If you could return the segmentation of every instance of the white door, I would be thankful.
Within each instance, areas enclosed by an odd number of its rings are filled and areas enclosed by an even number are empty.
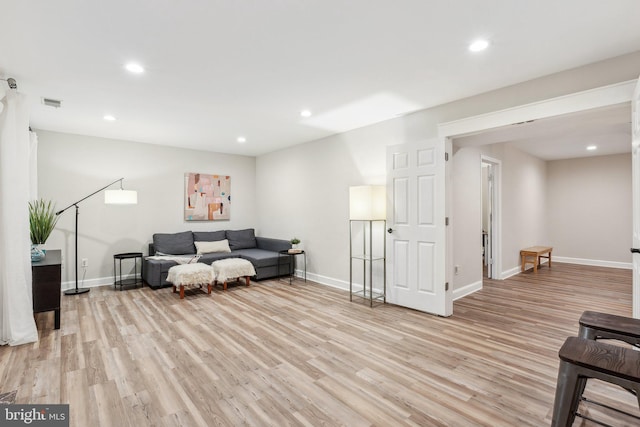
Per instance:
[[[405,144],[388,147],[387,152],[388,231],[387,248],[387,302],[394,304],[443,316],[451,316],[453,309],[451,291],[445,281],[446,258],[445,195],[445,141],[436,139],[417,143]]]
[[[634,318],[640,318],[640,252],[636,252],[640,247],[640,78],[636,85],[632,101],[632,192],[633,234],[632,238],[633,250],[633,292],[632,305]]]

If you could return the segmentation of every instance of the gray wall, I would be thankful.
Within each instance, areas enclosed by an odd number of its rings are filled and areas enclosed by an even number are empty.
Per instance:
[[[629,249],[632,245],[632,170],[631,153],[566,160],[548,161],[547,188],[548,211],[547,219],[550,241],[554,248],[553,256],[571,258],[579,262],[601,261],[608,262],[614,267],[617,263],[628,264],[632,261]]]
[[[113,254],[121,252],[147,251],[147,245],[155,232],[174,232],[188,230],[212,230],[254,227],[257,223],[255,184],[255,157],[250,157],[180,149],[154,145],[37,130],[39,140],[38,157],[38,172],[39,196],[55,201],[59,210],[117,179],[123,177],[125,189],[138,190],[138,205],[104,205],[104,194],[98,194],[80,203],[79,230],[79,259],[88,258],[89,264],[86,273],[80,268],[79,278],[85,275],[87,286],[109,283],[113,268]],[[183,214],[185,172],[217,173],[231,176],[232,209],[230,221],[208,222],[185,222]],[[61,216],[57,226],[44,247],[62,249],[64,258],[63,282],[74,281],[74,241],[75,213],[72,207]]]

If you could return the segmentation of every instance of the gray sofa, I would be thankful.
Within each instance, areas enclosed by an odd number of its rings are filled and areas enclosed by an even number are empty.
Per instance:
[[[214,261],[227,258],[242,258],[252,262],[257,274],[252,278],[257,280],[291,274],[294,268],[288,256],[279,256],[279,251],[290,249],[291,245],[289,241],[285,240],[260,237],[256,237],[254,229],[247,229],[243,230],[225,230],[206,232],[194,232],[190,231],[168,234],[158,233],[153,235],[153,243],[149,245],[149,256],[157,255],[180,256],[196,255],[196,247],[195,242],[218,242],[226,239],[232,252],[215,252],[202,254],[198,262],[210,265]],[[151,288],[158,288],[172,285],[166,281],[169,268],[177,264],[177,262],[165,259],[161,260],[145,258],[143,262],[143,279]]]

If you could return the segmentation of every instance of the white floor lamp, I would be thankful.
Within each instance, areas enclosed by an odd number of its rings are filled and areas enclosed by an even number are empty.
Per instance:
[[[363,284],[362,297],[368,300],[372,308],[374,299],[381,299],[386,303],[386,187],[382,185],[368,185],[349,187],[350,239],[350,301],[354,300],[352,295],[361,293],[353,290],[353,265],[355,259],[363,262]],[[374,296],[373,281],[373,262],[382,262],[383,289]],[[362,223],[362,253],[354,253],[354,244],[353,233],[354,223]],[[381,227],[382,247],[382,254],[374,255],[374,242],[373,223],[379,223]],[[369,292],[367,297],[367,286],[366,282],[369,277]]]
[[[120,178],[83,198],[73,203],[67,207],[55,213],[56,217],[75,205],[76,216],[75,214],[75,289],[69,289],[64,292],[65,295],[76,295],[85,293],[91,290],[88,288],[78,288],[78,224],[79,208],[78,204],[85,200],[115,184],[120,182],[120,189],[116,190],[107,190],[105,193],[105,204],[137,204],[137,191],[125,190],[122,187],[122,182],[124,178]]]

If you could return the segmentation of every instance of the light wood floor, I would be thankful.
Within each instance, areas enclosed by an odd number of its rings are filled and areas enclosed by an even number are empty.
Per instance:
[[[71,426],[275,425],[382,426],[549,426],[554,396],[558,363],[557,352],[566,337],[577,333],[579,315],[586,309],[631,315],[631,271],[555,263],[552,270],[542,267],[537,274],[523,273],[505,281],[486,281],[483,290],[456,302],[452,318],[441,318],[390,305],[370,307],[348,301],[348,293],[309,282],[261,281],[250,287],[236,286],[224,293],[218,288],[210,296],[199,290],[190,291],[182,301],[170,288],[154,291],[147,287],[120,292],[109,287],[93,288],[89,294],[63,298],[62,329],[53,331],[53,313],[37,315],[40,342],[15,348],[0,346],[0,393],[18,390],[16,403],[70,403]],[[639,413],[634,396],[602,383],[588,383],[587,393],[598,400]],[[616,425],[634,425],[634,421],[587,408],[588,413]]]

